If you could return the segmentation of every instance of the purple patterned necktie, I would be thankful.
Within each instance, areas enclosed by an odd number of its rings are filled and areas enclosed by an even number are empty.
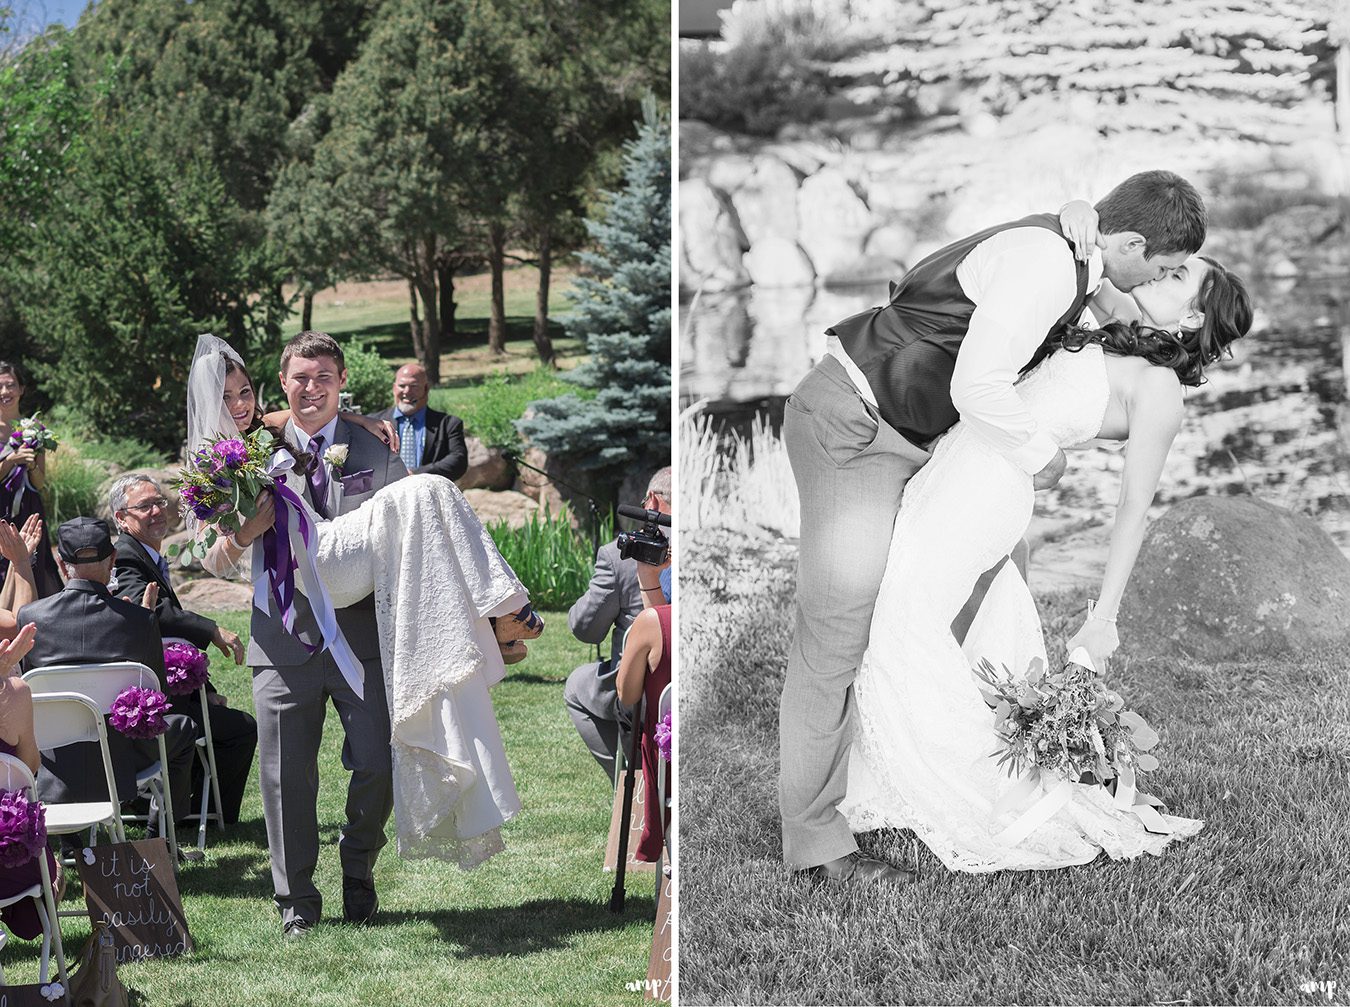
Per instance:
[[[326,503],[328,484],[328,476],[325,463],[322,458],[325,439],[321,433],[311,440],[310,447],[314,460],[314,465],[308,476],[312,500],[314,506],[319,515],[326,518],[328,515]]]

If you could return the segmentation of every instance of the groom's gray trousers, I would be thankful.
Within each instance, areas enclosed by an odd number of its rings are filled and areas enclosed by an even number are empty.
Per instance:
[[[800,383],[786,402],[783,436],[800,496],[801,516],[795,628],[780,705],[780,805],[785,863],[798,869],[815,866],[854,852],[858,847],[838,806],[846,792],[852,729],[853,683],[868,642],[872,616],[890,548],[893,527],[906,483],[929,460],[929,453],[903,437],[863,400],[841,364],[828,355]],[[950,626],[958,641],[964,639],[982,600],[1003,561],[980,577],[966,605]],[[1025,578],[1028,553],[1025,541],[1012,556]]]
[[[811,867],[856,851],[853,834],[837,807],[846,792],[855,675],[867,645],[873,610],[883,575],[901,495],[909,478],[928,460],[929,454],[900,435],[862,399],[841,363],[828,355],[800,383],[786,402],[783,437],[800,496],[801,518],[795,627],[780,706],[780,804],[785,862],[792,867]]]
[[[376,858],[386,842],[385,827],[393,808],[389,714],[379,658],[363,659],[365,699],[358,699],[328,651],[322,651],[303,664],[285,667],[255,666],[253,686],[258,725],[259,778],[270,783],[262,791],[276,903],[285,923],[297,916],[314,924],[322,918],[322,898],[313,881],[319,854],[317,803],[319,786],[318,761],[327,701],[330,697],[343,726],[342,766],[351,773],[346,796],[346,820],[338,840],[342,875],[370,879]]]

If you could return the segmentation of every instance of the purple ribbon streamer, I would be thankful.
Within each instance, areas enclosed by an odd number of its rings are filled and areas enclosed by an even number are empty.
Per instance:
[[[302,540],[308,549],[311,545],[311,525],[305,515],[302,500],[278,478],[271,487],[278,503],[274,525],[265,531],[263,537],[263,560],[271,594],[287,632],[293,632],[294,618],[295,578],[298,562],[291,549],[289,534],[289,511],[294,510]],[[315,653],[320,646],[299,640],[308,653]]]

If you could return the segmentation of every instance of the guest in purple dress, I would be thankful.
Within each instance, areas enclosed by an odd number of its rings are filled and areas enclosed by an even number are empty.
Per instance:
[[[40,493],[45,481],[45,452],[34,452],[32,448],[7,449],[7,440],[22,417],[21,402],[26,389],[19,365],[0,360],[0,448],[6,452],[0,459],[0,518],[21,527],[34,516],[42,523],[43,538],[32,558],[33,571],[39,599],[61,592],[63,584],[51,549],[45,536],[48,529],[45,512]],[[0,557],[0,581],[7,571],[8,561]],[[11,479],[17,466],[24,466],[24,473]]]

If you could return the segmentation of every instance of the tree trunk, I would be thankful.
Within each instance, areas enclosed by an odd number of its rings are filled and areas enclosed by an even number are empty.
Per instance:
[[[489,226],[489,262],[491,273],[491,312],[489,326],[489,348],[493,354],[505,355],[506,327],[504,304],[504,283],[505,227],[500,221],[493,221]]]
[[[418,304],[418,289],[413,280],[408,279],[408,290],[410,301],[410,334],[415,355],[420,363],[425,357],[425,346]]]
[[[536,298],[536,308],[533,326],[533,340],[543,364],[551,368],[556,367],[555,355],[549,332],[549,317],[548,308],[551,271],[551,225],[546,221],[541,228],[538,245],[539,277]]]
[[[436,385],[440,384],[440,342],[441,326],[439,314],[439,301],[437,287],[437,271],[436,240],[434,236],[429,236],[424,243],[424,255],[419,269],[418,292],[422,300],[423,314],[423,354],[419,360],[426,370],[431,384]]]
[[[455,269],[453,263],[445,260],[438,267],[438,281],[440,300],[440,318],[442,345],[453,345],[456,334],[455,316],[457,307],[454,297],[454,279]]]
[[[313,304],[314,295],[311,290],[306,289],[302,298],[302,316],[301,327],[303,331],[312,331]]]

